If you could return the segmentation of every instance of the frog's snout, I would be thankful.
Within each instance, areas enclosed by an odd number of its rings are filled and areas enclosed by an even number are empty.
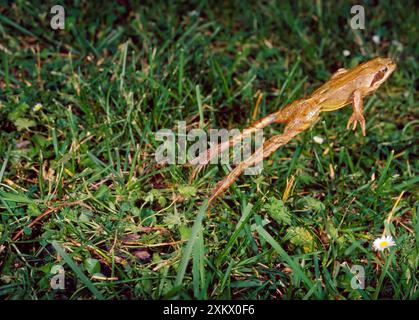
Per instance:
[[[386,58],[386,62],[387,72],[391,73],[396,69],[397,65],[394,60],[390,58]]]

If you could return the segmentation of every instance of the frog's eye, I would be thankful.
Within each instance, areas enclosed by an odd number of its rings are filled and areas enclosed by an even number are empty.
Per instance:
[[[377,82],[383,79],[388,69],[387,67],[386,67],[382,69],[375,74],[373,79],[370,85],[371,87]]]

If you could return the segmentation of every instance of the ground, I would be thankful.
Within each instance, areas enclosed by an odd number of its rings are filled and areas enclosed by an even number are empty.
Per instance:
[[[240,1],[220,5],[195,0],[192,4],[170,5],[154,1],[140,6],[123,0],[101,4],[91,1],[65,2],[65,30],[52,30],[50,4],[23,0],[0,6],[0,291],[1,299],[311,299],[417,299],[418,234],[417,201],[418,174],[417,145],[418,8],[415,2],[370,1],[365,3],[365,30],[351,29],[351,4],[345,1],[293,2],[289,4],[266,1],[250,5]],[[364,103],[368,136],[345,129],[351,107],[322,115],[321,120],[265,161],[261,175],[241,176],[206,215],[203,204],[215,184],[232,168],[227,165],[209,165],[189,184],[192,167],[182,164],[158,165],[154,155],[159,144],[154,133],[163,128],[175,130],[181,120],[190,128],[246,128],[251,122],[311,93],[341,67],[349,68],[376,56],[393,57],[398,63],[397,71]],[[384,233],[392,236],[396,245],[382,252],[373,251],[372,242]],[[265,137],[282,132],[281,124],[265,129]],[[50,282],[52,277],[64,288],[52,289]],[[363,290],[354,276],[365,277]]]

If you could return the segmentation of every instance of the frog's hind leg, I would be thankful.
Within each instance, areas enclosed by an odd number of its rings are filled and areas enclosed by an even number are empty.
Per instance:
[[[317,121],[321,108],[311,103],[307,103],[306,105],[296,111],[292,118],[285,128],[283,133],[272,137],[268,140],[248,158],[235,167],[228,175],[218,182],[211,192],[211,196],[208,201],[208,207],[220,195],[226,191],[229,187],[243,172],[248,167],[256,165],[264,159],[268,157],[280,147],[286,144],[297,135],[308,128]]]
[[[211,192],[211,196],[208,201],[208,206],[220,195],[226,191],[229,187],[242,173],[248,167],[256,165],[271,154],[281,146],[287,143],[299,132],[293,132],[289,131],[282,134],[273,137],[263,144],[263,146],[256,150],[255,153],[235,167],[228,175],[218,182]]]
[[[268,115],[259,120],[249,127],[245,129],[242,133],[234,136],[229,141],[225,141],[216,145],[205,151],[197,157],[194,161],[195,166],[189,179],[190,183],[194,179],[199,172],[215,157],[231,147],[235,146],[238,143],[244,138],[274,123],[285,123],[289,116],[289,112],[287,107],[286,107],[274,113]]]

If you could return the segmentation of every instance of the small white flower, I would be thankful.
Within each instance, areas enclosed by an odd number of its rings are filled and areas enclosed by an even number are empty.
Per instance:
[[[313,138],[314,142],[318,144],[322,144],[324,141],[324,139],[322,137],[318,136],[314,136]]]
[[[379,35],[375,35],[372,37],[372,41],[376,44],[378,45],[380,42],[380,36]]]
[[[375,239],[373,243],[373,247],[375,250],[383,252],[384,250],[396,245],[392,237],[390,236],[382,236],[382,237]]]
[[[350,55],[352,53],[348,50],[343,50],[343,55],[346,57]]]
[[[43,107],[44,106],[40,103],[36,103],[34,107],[33,106],[33,111],[36,112],[40,111]]]
[[[200,12],[196,10],[193,10],[189,12],[188,15],[192,17],[197,16],[201,15],[200,14]]]

